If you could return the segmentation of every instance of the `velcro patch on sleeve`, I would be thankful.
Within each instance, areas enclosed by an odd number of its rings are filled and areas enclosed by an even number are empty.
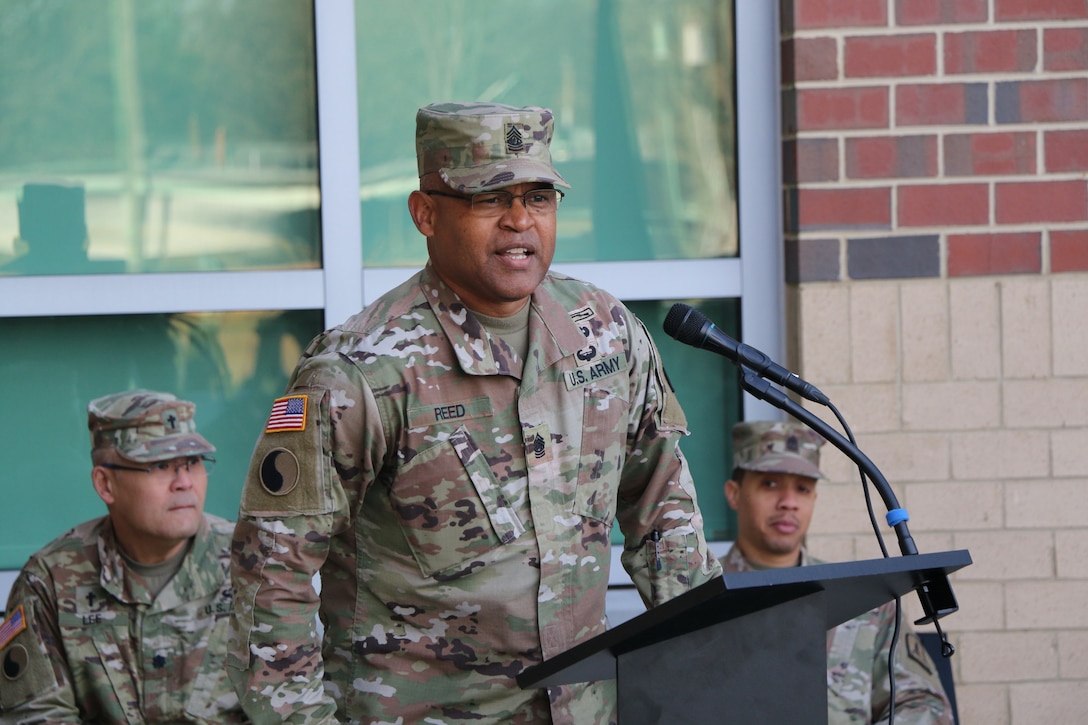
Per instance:
[[[296,431],[302,431],[306,429],[307,415],[307,395],[291,395],[279,398],[274,401],[264,432],[269,433]]]
[[[0,625],[0,650],[7,646],[18,634],[26,629],[27,624],[23,606],[19,604]]]
[[[26,603],[27,610],[22,604],[13,609],[0,627],[0,713],[23,705],[36,697],[45,697],[59,688],[51,661],[37,637],[36,629],[28,625],[34,618],[33,603]]]
[[[330,489],[332,485],[329,398],[325,390],[311,392],[286,396],[276,401],[300,401],[292,404],[292,408],[302,407],[301,419],[290,425],[299,427],[266,430],[255,446],[242,496],[240,513],[254,516],[275,516],[330,513],[334,497]]]

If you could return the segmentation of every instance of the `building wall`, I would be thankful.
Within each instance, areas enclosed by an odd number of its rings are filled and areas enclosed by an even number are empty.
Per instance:
[[[782,0],[783,106],[788,352],[791,368],[827,392],[911,515],[911,530],[921,552],[968,548],[975,563],[952,576],[961,611],[941,621],[957,650],[952,660],[962,723],[1088,723],[1088,267],[1088,2],[1077,0]],[[810,546],[821,557],[840,560],[881,556],[867,516],[856,467],[836,451],[829,451]],[[921,610],[912,597],[904,602],[916,618]],[[898,553],[893,536],[887,535],[888,550]]]

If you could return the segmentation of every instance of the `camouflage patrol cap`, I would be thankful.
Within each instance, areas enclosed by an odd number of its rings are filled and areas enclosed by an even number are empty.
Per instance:
[[[525,182],[539,182],[571,187],[552,165],[549,145],[552,139],[554,118],[550,109],[538,107],[518,107],[492,103],[462,103],[448,102],[428,105],[418,110],[416,120],[416,147],[419,176],[437,172],[450,187],[465,193],[486,191]]]
[[[824,478],[819,468],[819,448],[826,442],[824,438],[803,424],[792,422],[757,421],[736,423],[732,430],[734,467],[750,471],[786,473],[816,478]]]
[[[115,448],[125,457],[136,462],[155,462],[191,455],[211,453],[217,449],[195,431],[195,404],[177,399],[173,394],[139,389],[108,395],[91,401],[88,406],[88,426],[91,433],[92,449]]]

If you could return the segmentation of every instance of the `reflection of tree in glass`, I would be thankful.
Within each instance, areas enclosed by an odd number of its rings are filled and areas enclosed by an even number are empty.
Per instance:
[[[737,254],[735,163],[733,3],[720,0],[539,0],[518,4],[516,13],[484,12],[471,0],[401,0],[396,3],[356,2],[361,177],[366,237],[381,242],[366,251],[369,264],[422,262],[422,249],[404,211],[404,198],[416,180],[410,122],[419,106],[442,100],[476,100],[551,107],[557,114],[553,158],[573,188],[563,206],[557,261],[689,258],[728,256]],[[509,41],[514,27],[530,29]]]
[[[213,148],[217,129],[224,128],[229,143],[315,143],[316,120],[312,5],[296,0],[194,0],[187,2],[132,2],[137,73],[150,157],[165,162],[181,150]],[[110,12],[115,0],[71,3],[34,0],[0,0],[0,107],[0,168],[41,168],[46,162],[63,162],[75,171],[116,171],[119,147],[125,140],[116,136],[117,93]]]

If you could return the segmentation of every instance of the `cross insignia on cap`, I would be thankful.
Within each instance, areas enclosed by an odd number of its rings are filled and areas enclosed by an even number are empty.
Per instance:
[[[176,415],[171,413],[165,419],[168,428],[172,430],[176,430],[178,426],[177,425],[177,419]]]

